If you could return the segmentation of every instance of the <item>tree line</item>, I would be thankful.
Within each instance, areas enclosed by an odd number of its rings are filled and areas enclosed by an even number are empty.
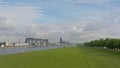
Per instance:
[[[108,38],[104,39],[94,40],[89,42],[85,42],[84,45],[85,46],[98,47],[103,47],[111,49],[120,49],[120,39],[115,39],[111,38],[113,39]]]

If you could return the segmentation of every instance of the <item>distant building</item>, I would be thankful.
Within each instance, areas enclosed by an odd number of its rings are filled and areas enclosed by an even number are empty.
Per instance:
[[[6,41],[4,42],[0,42],[0,47],[9,47],[13,46],[11,42],[10,41]]]
[[[26,43],[13,43],[15,47],[18,46],[28,46],[30,44]]]
[[[27,43],[32,46],[47,46],[48,44],[48,39],[44,39],[32,38],[26,38],[25,41],[25,43]]]
[[[5,47],[6,45],[6,43],[4,42],[0,42],[0,47]]]
[[[60,39],[60,43],[62,43],[63,42],[61,37]]]
[[[60,46],[69,46],[69,40],[67,41],[63,41],[61,37],[60,40]]]

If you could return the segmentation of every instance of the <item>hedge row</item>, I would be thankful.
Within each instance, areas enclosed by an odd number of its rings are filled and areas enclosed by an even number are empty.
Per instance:
[[[120,49],[120,39],[114,39],[106,38],[108,39],[104,39],[96,40],[84,43],[84,46],[99,47],[106,47],[112,49]]]

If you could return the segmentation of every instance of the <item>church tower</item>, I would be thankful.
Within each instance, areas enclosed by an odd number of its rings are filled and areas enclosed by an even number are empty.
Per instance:
[[[62,43],[62,38],[60,38],[60,43]]]

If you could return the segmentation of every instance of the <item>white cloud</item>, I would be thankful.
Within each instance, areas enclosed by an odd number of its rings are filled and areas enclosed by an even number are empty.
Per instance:
[[[16,25],[11,19],[4,17],[0,17],[0,30],[8,30],[13,29]]]
[[[21,23],[20,25],[16,24],[17,26],[21,26],[20,28],[16,27],[14,28],[16,29],[11,32],[7,32],[9,31],[5,32],[5,31],[1,33],[0,32],[1,36],[6,37],[13,38],[11,37],[15,38],[16,37],[17,39],[21,38],[32,37],[43,38],[47,38],[53,41],[59,41],[59,38],[62,37],[66,40],[69,40],[73,42],[81,42],[88,41],[94,39],[104,38],[111,37],[118,37],[116,38],[120,37],[120,31],[117,29],[120,29],[120,23],[119,18],[120,20],[119,13],[120,15],[119,11],[117,12],[115,12],[111,14],[111,13],[108,15],[100,19],[96,20],[90,19],[92,18],[87,18],[79,19],[78,21],[74,21],[66,23],[58,24],[59,23],[53,24],[47,23],[49,24],[32,23],[25,23],[27,24]],[[115,20],[117,19],[117,21],[113,21]],[[9,24],[11,24],[10,22]]]
[[[0,16],[7,17],[13,19],[16,22],[17,21],[17,22],[23,22],[23,21],[27,21],[28,22],[28,21],[32,21],[33,19],[37,18],[37,17],[42,15],[42,10],[41,13],[38,14],[37,11],[38,8],[37,7],[32,7],[32,6],[31,7],[28,7],[28,6],[11,6],[11,5],[8,5],[6,6],[6,5],[5,6],[3,5],[3,6],[0,6],[1,9],[0,9]],[[40,12],[40,11],[39,12]]]
[[[46,27],[44,28],[49,27],[49,31],[45,30],[46,32],[44,33],[47,33],[49,38],[59,39],[59,37],[63,37],[63,38],[68,40],[69,39],[71,40],[69,41],[76,42],[82,42],[94,39],[107,38],[107,37],[116,38],[120,38],[120,30],[119,32],[120,26],[119,28],[120,24],[120,22],[119,18],[120,20],[119,13],[120,15],[119,11],[115,12],[112,12],[112,14],[110,13],[109,15],[105,16],[100,19],[96,20],[88,18],[77,20],[79,21],[74,21],[70,23],[71,22],[67,23],[58,25],[59,24],[57,24],[53,26],[49,25],[50,26],[43,26]],[[115,21],[116,20],[118,21]],[[55,32],[52,32],[53,31]]]
[[[7,38],[11,40],[15,40],[17,39],[29,37],[46,38],[50,39],[54,41],[59,41],[59,38],[62,37],[66,40],[69,40],[73,42],[82,42],[94,39],[110,37],[119,37],[120,35],[120,31],[117,29],[120,29],[120,11],[113,12],[106,16],[100,19],[96,20],[92,19],[88,17],[77,20],[71,22],[59,24],[57,22],[56,24],[54,23],[40,24],[42,23],[35,23],[32,21],[38,17],[42,16],[42,10],[40,10],[38,11],[41,13],[36,13],[38,10],[38,8],[37,7],[29,6],[31,7],[25,6],[20,6],[4,5],[0,6],[0,33],[1,39],[5,39]],[[110,1],[111,0],[69,0],[69,2],[82,3],[106,3]]]
[[[69,40],[73,42],[82,42],[91,40],[96,39],[111,37],[114,37],[119,38],[120,36],[120,31],[117,29],[120,29],[119,13],[120,12],[116,13],[117,12],[110,14],[100,19],[96,20],[90,18],[86,18],[80,19],[77,21],[73,21],[68,23],[56,24],[58,23],[54,24],[31,24],[27,26],[23,29],[23,34],[24,32],[23,36],[26,37],[32,37],[47,38],[54,41],[59,41],[59,38],[62,37],[66,40]],[[118,19],[117,22],[113,20]],[[22,34],[21,35],[22,37]]]
[[[32,24],[34,19],[36,19],[38,17],[42,16],[42,15],[42,11],[41,12],[40,10],[39,8],[39,11],[40,12],[39,14],[37,13],[38,9],[38,8],[37,7],[29,6],[31,7],[27,6],[18,6],[10,5],[6,5],[2,4],[4,5],[0,5],[0,33],[1,39],[5,39],[7,38],[9,39],[10,37],[10,40],[16,40],[15,37],[17,38],[17,39],[21,37],[22,38],[26,36],[25,32],[24,26],[28,26],[29,27],[25,27],[26,28],[30,27],[35,29],[36,26],[33,25]],[[32,25],[32,26],[30,26],[28,25]],[[22,33],[23,32],[25,33]]]

